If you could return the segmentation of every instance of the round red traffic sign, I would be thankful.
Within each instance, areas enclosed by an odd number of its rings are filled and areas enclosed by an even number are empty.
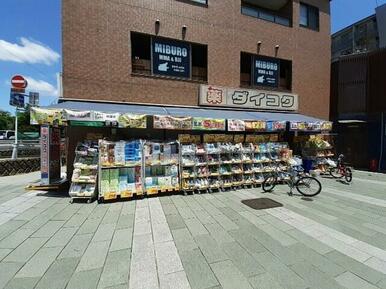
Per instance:
[[[23,89],[27,87],[27,81],[23,76],[19,75],[16,75],[12,77],[11,81],[12,87],[16,88],[20,88]]]

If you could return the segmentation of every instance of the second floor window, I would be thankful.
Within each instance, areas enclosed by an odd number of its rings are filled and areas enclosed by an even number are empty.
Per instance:
[[[300,4],[300,20],[299,22],[301,27],[304,27],[309,28],[313,30],[319,30],[319,9],[316,7],[307,4],[301,3]]]

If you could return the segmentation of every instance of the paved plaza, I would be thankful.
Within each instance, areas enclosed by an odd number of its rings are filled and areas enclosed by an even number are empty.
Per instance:
[[[37,179],[38,174],[32,174],[0,178],[0,288],[77,289],[99,288],[164,289],[212,289],[321,288],[325,289],[340,288],[359,289],[386,288],[386,176],[355,171],[354,182],[349,185],[330,179],[322,179],[323,190],[320,195],[310,200],[297,195],[290,197],[286,194],[288,187],[282,186],[269,194],[263,194],[261,188],[188,196],[167,196],[134,201],[103,204],[69,203],[69,198],[58,194],[47,195],[23,191],[26,184]],[[283,207],[264,210],[254,210],[242,204],[241,199],[268,197],[283,204]]]

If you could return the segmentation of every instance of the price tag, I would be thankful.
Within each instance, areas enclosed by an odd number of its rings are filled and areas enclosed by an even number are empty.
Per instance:
[[[104,199],[107,200],[116,199],[116,194],[115,192],[112,192],[104,194]]]
[[[158,193],[158,189],[154,188],[151,188],[147,190],[147,193],[150,194],[157,194]]]
[[[130,191],[125,191],[121,192],[121,197],[124,198],[128,198],[133,196],[133,193]]]

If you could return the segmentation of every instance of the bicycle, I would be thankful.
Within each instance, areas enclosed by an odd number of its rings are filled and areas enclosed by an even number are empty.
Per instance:
[[[336,163],[336,166],[329,169],[329,172],[331,176],[338,179],[344,177],[347,183],[350,183],[352,180],[352,170],[344,164],[343,159],[344,161],[344,156],[342,153],[341,156],[340,154]]]
[[[264,192],[271,192],[279,182],[281,178],[289,187],[290,189],[289,195],[292,196],[293,194],[293,189],[296,188],[298,192],[304,196],[308,197],[312,197],[317,195],[322,191],[322,186],[320,182],[314,177],[303,175],[301,175],[301,170],[298,170],[291,166],[289,172],[279,172],[279,170],[275,170],[275,171],[272,175],[265,178],[262,185]],[[279,175],[282,174],[283,178]]]

